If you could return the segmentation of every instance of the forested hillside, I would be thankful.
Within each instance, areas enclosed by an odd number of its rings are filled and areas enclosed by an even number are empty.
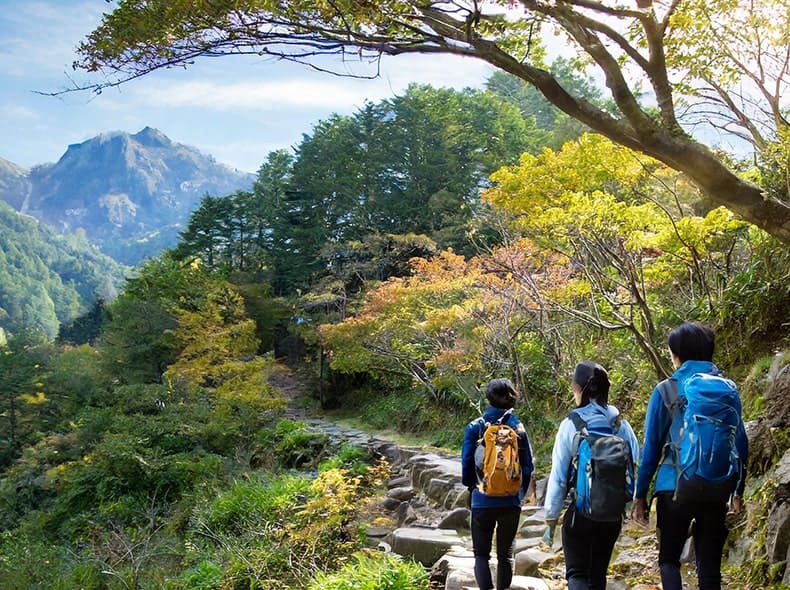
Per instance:
[[[789,447],[787,390],[773,384],[790,360],[790,253],[786,245],[705,199],[683,174],[571,123],[512,77],[496,75],[484,91],[411,86],[404,95],[319,122],[294,150],[268,154],[251,190],[203,198],[174,248],[145,263],[98,319],[95,337],[81,345],[50,342],[22,329],[11,333],[0,357],[0,418],[3,430],[0,490],[0,586],[7,588],[329,588],[326,573],[350,577],[348,562],[377,571],[403,571],[411,566],[377,555],[349,558],[364,545],[364,509],[386,470],[356,449],[335,449],[283,413],[289,404],[353,420],[367,428],[397,430],[456,451],[464,428],[483,402],[480,387],[492,377],[511,377],[523,395],[518,408],[534,442],[538,474],[547,473],[556,423],[573,405],[569,382],[576,361],[591,358],[608,368],[613,384],[611,399],[639,431],[651,387],[670,370],[665,343],[668,330],[684,320],[704,320],[718,333],[716,362],[741,385],[746,418],[759,420],[767,407],[772,411],[749,473],[755,483]],[[765,555],[766,513],[776,489],[755,484],[748,490],[752,513],[740,526],[750,556],[731,575],[744,588],[778,587],[783,569]],[[553,71],[596,103],[597,93],[559,61]],[[427,589],[424,572],[411,570],[401,578],[403,590]],[[295,399],[285,384],[300,381],[308,397]],[[744,176],[756,172],[744,161]]]
[[[32,218],[21,215],[0,201],[0,334],[27,329],[40,332],[49,338],[55,338],[61,324],[70,322],[88,311],[98,298],[110,302],[116,295],[130,269],[126,268],[99,252],[97,248],[90,245],[83,233],[67,236],[63,236]]]

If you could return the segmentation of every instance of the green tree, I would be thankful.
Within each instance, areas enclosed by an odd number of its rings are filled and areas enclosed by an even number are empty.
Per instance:
[[[288,265],[284,256],[289,238],[287,208],[287,191],[290,185],[294,156],[284,150],[277,150],[268,154],[267,159],[260,167],[253,188],[253,196],[248,205],[248,211],[252,221],[252,248],[259,257],[261,269],[266,270],[271,274],[278,269]]]
[[[486,88],[512,102],[517,106],[524,117],[533,117],[540,128],[550,133],[548,140],[544,142],[545,146],[557,150],[566,142],[577,138],[585,132],[589,131],[588,127],[579,121],[571,118],[549,102],[534,86],[515,76],[502,71],[496,71],[486,82]],[[595,104],[603,104],[601,90],[590,80],[582,78],[575,66],[570,60],[560,57],[552,62],[549,71],[562,87],[568,89],[573,95],[581,97]]]
[[[660,4],[647,0],[639,0],[635,6],[572,0],[565,2],[519,1],[517,14],[510,0],[482,4],[428,3],[394,0],[372,3],[333,4],[302,1],[274,4],[253,0],[240,3],[209,3],[180,9],[163,0],[121,3],[79,47],[81,58],[74,66],[115,73],[117,77],[104,85],[118,84],[159,68],[188,63],[199,56],[252,52],[305,63],[322,54],[347,54],[362,58],[409,53],[445,53],[478,58],[535,86],[549,102],[597,132],[622,145],[644,153],[687,175],[709,198],[786,242],[790,242],[790,198],[785,184],[776,195],[733,172],[726,160],[690,135],[682,126],[696,123],[681,115],[690,103],[703,113],[707,104],[725,115],[736,131],[760,147],[760,136],[770,144],[787,142],[787,60],[788,0],[767,0],[742,6],[734,0],[722,0]],[[581,57],[573,63],[594,68],[605,80],[611,101],[604,109],[562,85],[544,66],[545,51],[543,36],[554,33]],[[771,159],[782,167],[788,163]]]
[[[220,280],[211,276],[203,265],[194,261],[182,262],[169,253],[160,258],[147,261],[140,270],[138,276],[128,280],[124,291],[109,308],[110,319],[97,343],[107,372],[121,383],[161,383],[163,373],[178,355],[179,349],[173,333],[178,324],[177,314],[180,310],[195,311],[201,305],[210,286]]]
[[[42,380],[46,372],[47,366],[53,355],[43,336],[30,331],[23,331],[7,339],[7,343],[0,347],[0,468],[5,469],[19,454],[23,446],[34,442],[35,433],[45,427],[47,420],[56,410],[44,391]]]
[[[513,216],[512,227],[548,251],[562,255],[568,262],[568,279],[555,287],[540,289],[537,295],[546,307],[600,330],[627,330],[661,379],[670,371],[662,343],[666,326],[660,325],[656,316],[669,315],[664,310],[674,310],[669,321],[701,315],[700,309],[713,310],[721,288],[737,270],[738,257],[749,256],[743,247],[744,227],[728,210],[719,207],[702,216],[693,214],[691,203],[699,197],[673,172],[653,161],[646,160],[598,135],[585,135],[556,153],[548,150],[536,157],[525,155],[519,166],[501,169],[491,177],[496,183],[485,198]],[[531,285],[535,279],[512,268],[514,278]]]
[[[92,343],[97,339],[109,317],[105,300],[101,298],[98,298],[88,312],[77,318],[67,324],[62,324],[58,332],[57,341],[78,345],[88,343]]]
[[[198,257],[210,268],[214,269],[230,262],[233,243],[233,237],[232,216],[233,204],[230,197],[214,197],[208,194],[203,197],[199,206],[191,215],[186,228],[181,235],[181,239],[175,251],[175,255],[180,258],[193,257]]]
[[[536,152],[545,135],[531,120],[525,120],[514,105],[494,93],[472,90],[458,91],[411,85],[403,95],[377,104],[369,103],[352,116],[334,116],[315,125],[311,135],[305,135],[293,158],[285,152],[273,152],[261,169],[252,195],[237,207],[248,218],[244,251],[259,250],[265,252],[265,267],[277,295],[307,289],[311,282],[332,272],[324,265],[323,253],[350,241],[357,242],[379,234],[393,235],[422,234],[433,236],[440,246],[463,251],[470,248],[465,234],[479,204],[479,191],[492,171],[504,164],[513,163],[524,150]],[[188,249],[189,239],[182,248]]]

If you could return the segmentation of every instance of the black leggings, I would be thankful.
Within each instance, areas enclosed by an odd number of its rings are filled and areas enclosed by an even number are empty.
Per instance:
[[[474,571],[477,584],[481,590],[489,590],[494,588],[489,563],[494,533],[496,530],[497,577],[496,590],[504,590],[508,588],[512,580],[513,565],[511,561],[513,554],[513,542],[518,529],[520,515],[521,511],[519,507],[509,506],[505,507],[479,508],[472,509],[471,522],[471,530],[475,563]]]
[[[562,539],[567,581],[569,590],[606,590],[606,576],[613,549],[621,529],[621,521],[611,522],[594,522],[569,509],[563,518]]]
[[[656,494],[657,506],[657,526],[659,534],[659,565],[663,590],[682,590],[680,559],[691,521],[694,520],[693,531],[699,590],[721,590],[721,561],[728,532],[725,521],[727,510],[727,502],[697,502],[679,503],[672,500],[673,492],[661,492]]]

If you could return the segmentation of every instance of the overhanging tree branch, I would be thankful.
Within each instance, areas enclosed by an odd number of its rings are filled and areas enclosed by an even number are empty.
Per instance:
[[[670,74],[700,78],[700,73],[717,65],[713,58],[701,66],[696,51],[721,51],[714,43],[716,30],[704,37],[694,29],[698,21],[670,18],[701,9],[725,19],[730,16],[718,0],[681,2],[674,0],[664,7],[649,1],[639,0],[635,11],[609,2],[589,0],[546,1],[520,0],[527,13],[515,17],[504,0],[483,5],[463,0],[433,1],[385,0],[375,3],[358,1],[317,3],[302,0],[279,4],[254,0],[203,3],[180,12],[165,0],[121,3],[79,47],[81,58],[74,67],[120,75],[89,87],[96,90],[124,83],[160,68],[187,66],[199,57],[250,54],[307,64],[321,71],[330,69],[320,63],[320,56],[332,55],[355,60],[377,60],[380,56],[413,53],[439,53],[475,57],[512,74],[535,86],[552,105],[616,142],[642,152],[688,175],[709,198],[790,244],[790,206],[787,195],[768,198],[758,186],[735,175],[715,153],[685,133],[678,122]],[[525,46],[534,40],[525,34],[525,25],[563,30],[602,73],[618,111],[610,113],[569,92],[537,62],[530,62]],[[774,113],[774,125],[786,125],[779,92],[769,92],[767,111]],[[653,90],[660,117],[654,117],[652,106],[634,93],[637,84],[648,81]],[[748,78],[750,65],[732,52],[721,56]],[[777,89],[786,88],[788,71],[772,69]],[[758,56],[767,54],[767,34],[759,37]],[[786,47],[783,53],[775,49],[777,66],[789,61]],[[764,90],[769,87],[765,69],[757,75]],[[639,50],[641,42],[649,51],[646,59]],[[659,17],[653,12],[661,8],[665,12]]]

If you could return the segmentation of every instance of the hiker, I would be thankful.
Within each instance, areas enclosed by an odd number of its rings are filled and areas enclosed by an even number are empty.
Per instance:
[[[463,484],[469,489],[471,504],[471,531],[475,561],[474,572],[478,587],[482,590],[494,589],[489,562],[494,535],[496,531],[496,590],[509,589],[513,573],[513,543],[518,529],[522,502],[528,489],[533,468],[532,453],[527,433],[522,423],[513,412],[518,396],[516,389],[509,379],[492,379],[486,386],[485,395],[490,405],[480,418],[469,423],[465,430],[461,456]]]
[[[631,500],[633,492],[633,467],[637,460],[639,451],[638,442],[630,425],[620,417],[618,409],[608,402],[610,383],[607,372],[600,364],[585,360],[576,365],[571,385],[577,407],[559,425],[552,452],[552,466],[547,487],[545,505],[547,529],[543,539],[551,548],[554,540],[555,530],[566,497],[570,494],[572,500],[562,519],[562,544],[564,553],[566,578],[569,590],[605,590],[607,570],[614,546],[620,532],[627,502]],[[617,457],[605,471],[606,458],[600,461],[601,473],[592,473],[593,464],[588,459],[597,452],[604,452],[609,457]],[[586,449],[587,465],[582,457],[582,449]],[[586,473],[594,475],[596,479],[588,479]]]
[[[743,467],[747,462],[748,443],[741,417],[741,406],[734,383],[721,377],[713,361],[715,338],[712,329],[697,323],[685,323],[670,331],[668,345],[675,371],[669,380],[662,381],[652,392],[645,418],[645,436],[642,457],[638,472],[632,518],[643,525],[648,525],[649,505],[646,499],[651,482],[657,471],[653,495],[656,501],[660,575],[663,590],[681,590],[680,560],[684,545],[691,530],[694,540],[699,590],[721,590],[721,561],[728,530],[725,522],[730,494],[734,513],[741,512],[745,479]],[[740,464],[733,477],[727,478],[720,492],[708,485],[704,488],[699,487],[682,496],[680,487],[694,482],[685,478],[697,468],[692,457],[693,451],[683,451],[684,445],[694,444],[701,436],[686,436],[698,425],[690,423],[705,412],[688,407],[696,415],[690,419],[683,406],[696,403],[699,388],[720,388],[712,398],[730,396],[736,423],[721,438],[721,442],[700,441],[705,444],[729,447],[725,453],[734,455]],[[708,452],[706,461],[713,465],[713,454]],[[704,480],[697,479],[696,485],[705,485]],[[725,464],[731,459],[724,455]]]

